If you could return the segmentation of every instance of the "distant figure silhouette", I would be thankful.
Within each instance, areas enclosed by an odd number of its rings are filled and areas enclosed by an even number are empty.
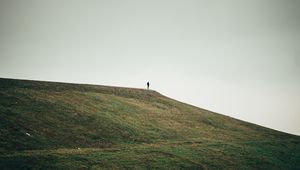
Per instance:
[[[147,89],[149,90],[150,83],[148,81],[147,84]]]

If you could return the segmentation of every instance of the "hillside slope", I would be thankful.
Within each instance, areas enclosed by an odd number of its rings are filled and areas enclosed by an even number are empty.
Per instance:
[[[21,80],[0,79],[0,169],[135,169],[221,169],[300,169],[300,137],[284,133],[235,119],[173,100],[151,90],[91,85],[74,84]]]

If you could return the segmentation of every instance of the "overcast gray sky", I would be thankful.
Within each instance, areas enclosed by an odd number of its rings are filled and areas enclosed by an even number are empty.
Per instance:
[[[278,130],[300,135],[300,0],[183,0],[106,0],[0,0],[0,77],[83,83],[142,88],[146,88],[146,82],[150,81],[152,89],[175,99],[217,112]]]

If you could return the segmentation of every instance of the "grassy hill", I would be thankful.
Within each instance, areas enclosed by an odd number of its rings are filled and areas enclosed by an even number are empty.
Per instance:
[[[91,85],[74,84],[21,80],[0,79],[0,169],[300,169],[300,137],[277,131],[239,120],[196,107],[171,99],[151,90]]]

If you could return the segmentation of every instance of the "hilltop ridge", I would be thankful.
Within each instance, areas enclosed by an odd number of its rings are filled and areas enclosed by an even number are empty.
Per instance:
[[[296,169],[300,167],[300,137],[277,131],[216,113],[171,99],[153,90],[83,84],[76,84],[40,81],[7,79],[0,78],[0,154],[0,169],[38,168],[61,169],[87,169],[91,168],[102,169],[144,169],[151,168],[167,169],[171,168],[196,169],[218,169],[222,168],[229,169],[235,168],[248,169]]]

